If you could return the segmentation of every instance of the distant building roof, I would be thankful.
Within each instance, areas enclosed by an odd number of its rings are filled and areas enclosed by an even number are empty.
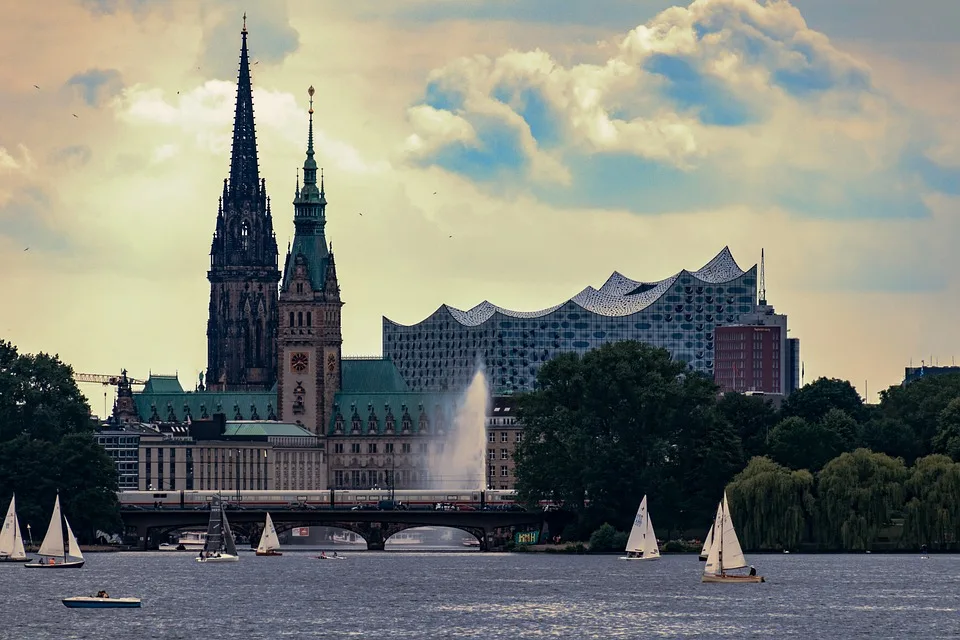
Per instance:
[[[954,374],[960,374],[960,366],[924,366],[917,367],[905,367],[905,376],[901,386],[908,384],[927,376],[934,376]]]
[[[395,422],[395,431],[400,432],[405,409],[415,431],[418,427],[422,409],[430,425],[442,424],[446,430],[451,428],[462,397],[460,393],[428,392],[415,392],[407,391],[390,393],[371,392],[367,393],[351,393],[343,392],[336,394],[334,407],[328,428],[328,433],[334,433],[338,416],[343,422],[345,435],[351,433],[354,414],[362,422],[361,433],[368,433],[371,416],[376,422],[376,433],[381,434],[385,433],[388,414],[392,415]]]
[[[206,419],[216,413],[224,413],[227,419],[235,421],[276,419],[277,391],[255,392],[181,392],[168,392],[164,393],[148,392],[134,393],[133,398],[141,421],[185,422],[189,412],[191,419]]]
[[[177,375],[159,375],[151,373],[145,384],[142,393],[183,393],[184,390],[178,379]]]
[[[316,435],[296,424],[291,423],[267,421],[250,421],[240,422],[228,421],[223,436],[249,437],[251,436],[262,437],[313,437]]]
[[[390,359],[380,358],[343,358],[342,363],[342,393],[387,393],[406,392],[411,391],[395,365]]]

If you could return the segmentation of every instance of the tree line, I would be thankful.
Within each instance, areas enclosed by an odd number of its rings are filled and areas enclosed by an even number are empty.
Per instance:
[[[5,510],[12,494],[16,493],[18,517],[25,537],[31,532],[35,543],[39,544],[47,528],[56,496],[59,491],[62,508],[82,544],[94,542],[96,529],[112,532],[120,531],[122,526],[117,497],[117,474],[114,462],[92,436],[96,426],[91,420],[90,407],[74,381],[72,369],[56,356],[42,353],[34,355],[22,354],[10,343],[0,339],[0,493],[1,509]]]
[[[522,500],[556,500],[577,517],[563,537],[584,540],[604,523],[628,531],[642,495],[647,494],[652,517],[661,538],[703,538],[723,491],[726,487],[741,540],[746,549],[812,548],[836,550],[928,545],[955,548],[960,528],[960,375],[933,376],[882,391],[879,404],[867,405],[847,380],[820,378],[789,395],[778,409],[768,397],[719,392],[712,380],[672,360],[668,351],[639,342],[627,341],[605,345],[586,354],[563,354],[544,364],[539,373],[535,390],[518,397],[518,415],[525,427],[525,438],[516,451],[517,488]]]

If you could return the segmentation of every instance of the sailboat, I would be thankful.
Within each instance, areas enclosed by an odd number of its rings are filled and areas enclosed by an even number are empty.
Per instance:
[[[23,541],[17,517],[15,505],[15,494],[12,498],[0,532],[0,562],[25,562],[29,561],[24,548]]]
[[[714,532],[714,526],[712,523],[705,538],[703,547],[700,553],[699,558],[700,561],[706,561],[708,556],[709,550],[713,542]]]
[[[214,496],[211,501],[210,512],[210,518],[204,548],[197,557],[197,561],[202,563],[225,562],[235,562],[239,560],[235,544],[226,513],[223,509],[220,496]]]
[[[278,551],[280,545],[278,536],[276,530],[269,513],[267,513],[265,525],[256,552],[256,556],[280,556],[283,554]]]
[[[714,534],[709,550],[701,581],[705,583],[760,583],[765,582],[763,576],[756,575],[756,570],[752,567],[749,575],[735,574],[730,574],[726,571],[744,568],[748,566],[744,556],[730,515],[726,493],[724,492],[723,500],[718,506],[713,527]]]
[[[626,546],[627,555],[620,558],[626,560],[655,560],[660,558],[659,550],[651,519],[647,509],[647,496],[644,495],[635,518]]]
[[[66,517],[62,516],[59,495],[57,495],[49,526],[38,552],[39,557],[35,563],[29,563],[22,565],[27,568],[81,568],[85,562],[75,536]],[[66,541],[64,535],[64,525],[66,529]]]

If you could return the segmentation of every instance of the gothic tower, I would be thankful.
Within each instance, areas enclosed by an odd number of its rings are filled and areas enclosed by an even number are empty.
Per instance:
[[[266,194],[265,181],[259,178],[246,24],[244,17],[229,181],[225,179],[220,201],[211,251],[211,267],[207,275],[211,288],[207,334],[208,339],[207,388],[212,391],[251,391],[271,389],[276,381],[277,284],[280,279],[277,244],[273,229],[269,198]]]
[[[314,158],[313,135],[313,101],[314,89],[311,85],[308,91],[310,99],[307,153],[303,169],[304,187],[297,186],[293,203],[295,232],[292,248],[288,248],[279,298],[280,322],[278,333],[278,402],[280,420],[295,421],[316,434],[324,434],[332,413],[335,394],[341,389],[341,302],[332,246],[328,249],[324,233],[326,200],[322,173],[317,187],[317,164]]]

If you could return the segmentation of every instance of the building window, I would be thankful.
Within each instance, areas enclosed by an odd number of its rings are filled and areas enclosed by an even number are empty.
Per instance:
[[[385,452],[388,453],[394,453],[394,443],[386,443],[385,446]]]
[[[303,312],[301,311],[302,312],[297,312],[297,326],[302,328],[303,324]]]
[[[240,234],[241,243],[241,247],[243,251],[247,251],[249,248],[249,226],[247,222],[243,221],[241,225]]]
[[[361,447],[360,443],[351,443],[351,453],[358,454],[361,452]]]
[[[495,450],[493,449],[488,449],[488,459],[490,460],[494,460],[496,459]]]
[[[308,311],[306,314],[306,319],[307,317],[306,324],[309,327],[313,326],[312,325],[312,312]]]
[[[521,431],[517,431],[515,435],[515,442],[520,444],[523,440],[523,434]]]
[[[426,443],[419,443],[419,453],[424,454],[428,453],[428,444]]]
[[[411,447],[410,443],[403,443],[402,446],[402,453],[410,453],[411,451]]]
[[[509,460],[510,458],[508,449],[501,449],[501,460]]]
[[[289,313],[289,325],[291,328],[294,327],[294,312],[292,311],[290,312]]]
[[[509,470],[508,466],[504,465],[500,467],[501,471],[501,477],[509,477]]]
[[[371,454],[376,454],[377,452],[377,448],[378,448],[376,443],[369,443],[368,446],[368,453]]]
[[[495,432],[489,432],[488,435],[488,442],[493,443],[497,442],[496,441]]]
[[[344,453],[344,444],[342,443],[335,443],[334,448],[334,452],[340,454]]]
[[[509,432],[503,431],[505,432],[501,432],[501,443],[505,443],[509,441]]]

